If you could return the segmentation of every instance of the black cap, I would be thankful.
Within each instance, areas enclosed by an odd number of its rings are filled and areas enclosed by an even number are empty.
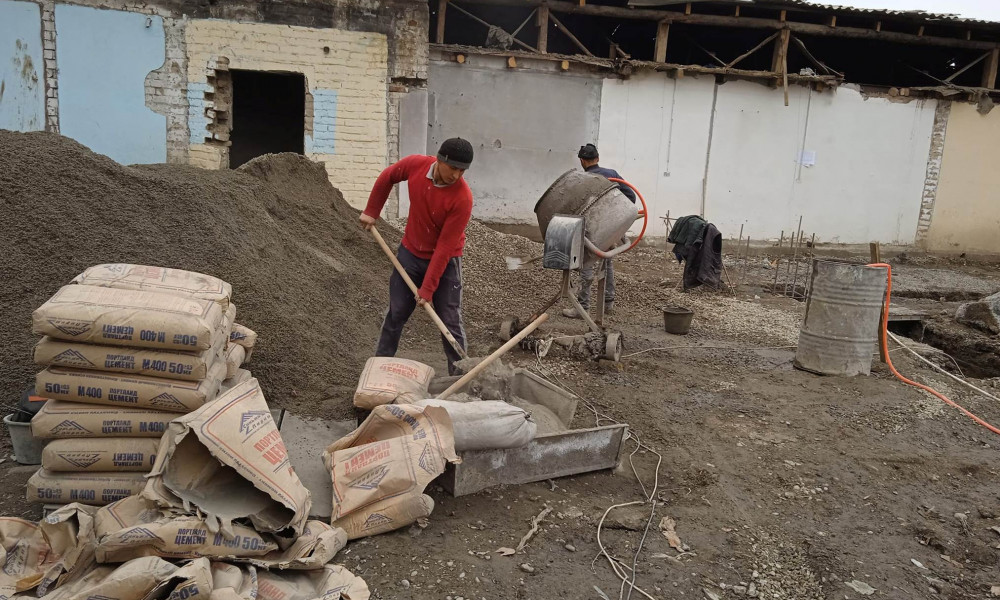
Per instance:
[[[472,144],[468,141],[461,138],[451,138],[444,141],[440,147],[437,157],[439,160],[452,167],[459,169],[468,169],[472,162],[474,154]]]
[[[578,154],[578,158],[588,160],[598,159],[599,157],[598,151],[596,146],[592,142],[580,147]]]

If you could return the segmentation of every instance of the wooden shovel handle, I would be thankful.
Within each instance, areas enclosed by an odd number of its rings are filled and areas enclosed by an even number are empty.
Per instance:
[[[379,245],[390,260],[402,278],[411,290],[415,297],[419,295],[419,290],[375,227],[373,225],[369,230]],[[457,341],[437,314],[434,309],[431,302],[425,302],[423,306],[430,317],[442,334],[453,348],[463,359],[468,357],[466,352]]]
[[[439,399],[445,399],[466,385],[480,373],[485,368],[520,342],[525,337],[533,331],[540,325],[548,319],[548,313],[543,313],[507,342],[478,364],[443,392],[436,397]]]

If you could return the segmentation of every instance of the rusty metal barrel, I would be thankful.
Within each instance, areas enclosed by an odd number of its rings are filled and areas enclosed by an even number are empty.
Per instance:
[[[794,365],[800,369],[820,374],[852,376],[860,374],[870,374],[873,355],[876,349],[881,311],[887,286],[886,269],[835,261],[814,259],[806,305],[806,312],[801,329]]]

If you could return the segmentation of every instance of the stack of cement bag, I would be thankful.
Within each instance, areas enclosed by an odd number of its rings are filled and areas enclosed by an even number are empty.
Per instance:
[[[27,500],[57,505],[75,501],[101,506],[140,491],[154,462],[159,442],[170,421],[215,399],[225,378],[231,386],[250,377],[240,366],[249,354],[257,334],[236,324],[231,285],[214,277],[176,269],[123,264],[106,264],[88,268],[33,313],[33,331],[44,336],[34,349],[34,362],[47,367],[36,376],[36,393],[50,399],[32,420],[33,436],[51,440],[42,453],[42,468],[28,481]],[[237,331],[239,340],[228,342]]]
[[[251,378],[197,409],[171,421],[164,432],[151,473],[142,492],[102,507],[73,503],[60,508],[36,525],[17,519],[0,519],[0,551],[0,597],[44,597],[54,600],[102,599],[134,600],[208,598],[220,600],[368,599],[371,595],[364,581],[340,566],[329,564],[348,541],[345,531],[322,522],[309,520],[311,496],[291,467],[287,450],[256,379]]]

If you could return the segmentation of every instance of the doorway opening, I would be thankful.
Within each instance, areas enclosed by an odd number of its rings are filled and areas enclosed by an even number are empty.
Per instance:
[[[306,81],[303,74],[253,71],[231,69],[233,95],[232,128],[230,136],[229,162],[230,168],[236,168],[256,157],[270,153],[291,152],[304,154]]]

